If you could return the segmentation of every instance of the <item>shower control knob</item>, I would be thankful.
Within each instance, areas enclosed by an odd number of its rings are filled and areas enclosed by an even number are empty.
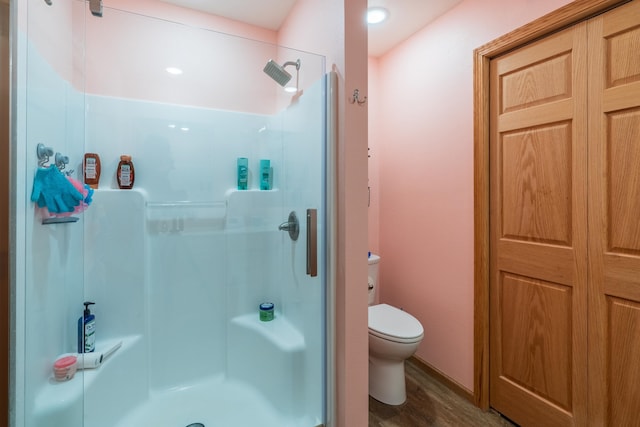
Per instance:
[[[296,241],[299,235],[299,222],[294,210],[289,214],[288,221],[281,223],[278,228],[279,230],[288,232],[291,240]]]

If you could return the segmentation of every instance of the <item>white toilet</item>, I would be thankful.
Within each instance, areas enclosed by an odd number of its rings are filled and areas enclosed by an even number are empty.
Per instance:
[[[369,394],[378,401],[392,405],[400,405],[406,401],[406,391],[404,369],[404,361],[415,353],[424,335],[423,327],[417,319],[408,313],[392,306],[385,304],[374,305],[380,257],[372,253],[369,257],[369,278],[368,282],[369,292],[368,322],[369,336]]]

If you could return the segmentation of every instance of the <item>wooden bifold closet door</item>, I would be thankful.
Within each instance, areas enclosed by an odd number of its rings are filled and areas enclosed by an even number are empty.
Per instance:
[[[640,426],[640,228],[640,2],[634,1],[490,61],[490,405],[523,426]]]
[[[640,2],[635,1],[607,13],[589,22],[589,156],[589,224],[589,311],[588,315],[589,345],[589,425],[628,426],[640,426]]]

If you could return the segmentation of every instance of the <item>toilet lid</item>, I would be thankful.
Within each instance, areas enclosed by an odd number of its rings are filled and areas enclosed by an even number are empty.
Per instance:
[[[368,324],[370,332],[383,338],[402,340],[417,339],[422,338],[424,331],[420,322],[410,314],[392,306],[385,304],[380,304],[368,307]]]

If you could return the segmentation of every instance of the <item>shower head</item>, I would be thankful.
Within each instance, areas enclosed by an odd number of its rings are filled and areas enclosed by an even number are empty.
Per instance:
[[[297,61],[290,61],[286,62],[281,66],[277,63],[270,59],[265,66],[263,70],[266,74],[279,84],[284,87],[288,83],[292,77],[290,73],[285,70],[285,67],[292,65],[296,66],[296,70],[299,70],[301,62],[299,58]]]

